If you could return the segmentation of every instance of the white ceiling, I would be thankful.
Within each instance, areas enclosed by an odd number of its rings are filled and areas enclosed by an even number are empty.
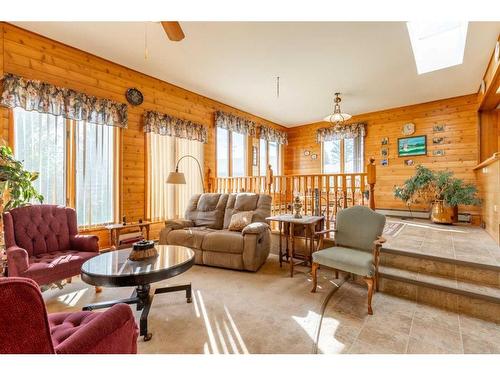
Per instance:
[[[332,111],[333,92],[343,92],[342,110],[352,115],[473,93],[477,91],[500,31],[500,22],[473,22],[469,24],[464,61],[461,65],[421,75],[417,74],[406,23],[399,22],[180,22],[187,37],[181,42],[170,42],[159,23],[117,22],[13,22],[19,26],[158,78],[286,126],[293,126],[319,121]],[[280,97],[276,98],[276,76],[280,76]],[[144,56],[146,27],[148,38],[148,60]]]

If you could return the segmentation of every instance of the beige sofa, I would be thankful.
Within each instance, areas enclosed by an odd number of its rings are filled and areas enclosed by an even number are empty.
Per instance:
[[[191,198],[185,214],[185,219],[167,220],[160,234],[160,244],[169,244],[186,246],[192,248],[195,252],[195,263],[200,264],[241,270],[256,271],[266,260],[269,254],[271,237],[270,228],[265,219],[270,215],[272,197],[265,194],[241,193],[233,194],[205,193],[195,195]],[[244,211],[253,211],[252,223],[246,226],[241,232],[228,230],[232,215]]]

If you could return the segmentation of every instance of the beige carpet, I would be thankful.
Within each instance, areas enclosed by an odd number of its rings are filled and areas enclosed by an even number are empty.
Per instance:
[[[294,277],[290,279],[287,264],[280,270],[277,257],[271,255],[267,263],[256,273],[242,272],[209,267],[195,266],[187,272],[171,280],[172,284],[192,281],[193,291],[193,302],[187,305],[184,292],[156,295],[150,312],[149,326],[153,336],[150,342],[138,341],[140,353],[310,353],[313,349],[313,339],[319,319],[320,308],[326,293],[310,293],[310,280],[307,269],[299,267]],[[96,295],[93,289],[76,278],[62,290],[54,289],[45,292],[44,296],[49,312],[80,310],[83,305],[93,302],[125,297],[131,293],[132,288],[104,288],[103,292]],[[159,286],[169,285],[164,282],[154,285]]]
[[[193,282],[193,303],[187,304],[183,292],[157,295],[151,308],[149,323],[153,336],[150,342],[137,341],[139,353],[348,353],[404,353],[467,352],[467,345],[478,341],[461,341],[461,337],[467,338],[467,333],[462,329],[469,327],[471,333],[478,332],[477,326],[484,327],[485,332],[497,332],[500,338],[500,326],[460,316],[461,334],[448,324],[459,319],[458,315],[380,293],[374,296],[374,317],[366,314],[366,288],[347,282],[334,294],[325,306],[325,318],[321,319],[322,304],[333,288],[331,273],[322,270],[320,274],[319,290],[316,294],[310,293],[311,282],[307,268],[300,267],[294,278],[290,278],[287,265],[280,269],[276,256],[271,255],[265,265],[256,273],[251,273],[199,266],[195,266],[187,272],[171,280],[176,283]],[[49,312],[80,310],[85,304],[130,296],[133,288],[105,288],[101,294],[95,294],[94,289],[77,278],[61,290],[53,289],[43,293]],[[487,351],[487,347],[477,346],[470,349],[476,352]],[[434,332],[439,332],[439,339],[433,338]],[[319,335],[317,350],[314,343]],[[168,283],[159,283],[155,286],[164,286]]]

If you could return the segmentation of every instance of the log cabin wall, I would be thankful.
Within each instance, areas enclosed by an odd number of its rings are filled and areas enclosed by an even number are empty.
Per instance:
[[[376,207],[382,209],[407,209],[403,203],[393,198],[393,189],[395,185],[400,184],[414,173],[415,166],[406,166],[403,161],[412,159],[416,165],[421,164],[433,169],[448,169],[454,172],[456,176],[470,182],[476,182],[473,169],[479,162],[479,139],[478,98],[477,94],[463,96],[353,116],[352,122],[365,122],[367,126],[367,134],[365,140],[365,166],[372,155],[376,159],[377,169],[377,181],[375,189],[375,199]],[[316,129],[329,125],[324,122],[319,122],[289,129],[289,142],[285,157],[285,174],[321,173],[321,145],[316,142]],[[403,125],[409,122],[415,123],[415,132],[412,136],[427,135],[427,156],[397,157],[397,139],[404,137],[402,130]],[[388,166],[381,166],[381,139],[388,136],[389,142]],[[461,207],[460,211],[479,215],[480,209],[475,207]],[[446,131],[438,133],[433,132],[433,125],[444,124]],[[444,144],[433,145],[433,137],[444,137]],[[310,156],[303,155],[305,150],[318,154],[317,160],[312,160]],[[434,150],[444,150],[444,156],[432,156]],[[427,207],[416,205],[413,209],[424,209]]]
[[[128,128],[122,131],[121,167],[122,171],[122,190],[120,217],[125,215],[130,223],[146,216],[145,136],[143,132],[142,114],[147,110],[156,110],[181,118],[201,123],[208,128],[208,141],[204,150],[204,168],[206,173],[209,168],[215,174],[215,132],[214,111],[221,110],[232,113],[269,126],[283,130],[284,128],[274,123],[208,98],[93,55],[6,23],[0,23],[0,76],[6,71],[30,79],[36,79],[87,93],[99,97],[126,103],[125,92],[127,88],[135,87],[142,91],[144,98],[144,103],[138,107],[128,106]],[[0,134],[6,142],[9,138],[9,110],[0,107]],[[100,230],[95,233],[101,237],[101,246],[107,246],[109,242],[107,230]],[[153,227],[152,236],[156,237],[161,226],[160,224]]]

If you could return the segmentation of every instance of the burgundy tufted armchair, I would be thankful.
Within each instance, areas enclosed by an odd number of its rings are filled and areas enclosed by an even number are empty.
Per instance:
[[[9,354],[135,354],[137,350],[137,340],[138,332],[133,313],[129,306],[124,304],[117,304],[102,313],[86,311],[67,313],[56,313],[48,315],[38,285],[32,280],[26,278],[12,277],[0,277],[0,337],[0,353]]]
[[[65,279],[80,274],[81,265],[88,259],[98,255],[98,236],[78,235],[76,213],[74,209],[55,205],[33,205],[13,209],[3,214],[5,243],[9,276],[20,276],[30,278],[42,285]]]

